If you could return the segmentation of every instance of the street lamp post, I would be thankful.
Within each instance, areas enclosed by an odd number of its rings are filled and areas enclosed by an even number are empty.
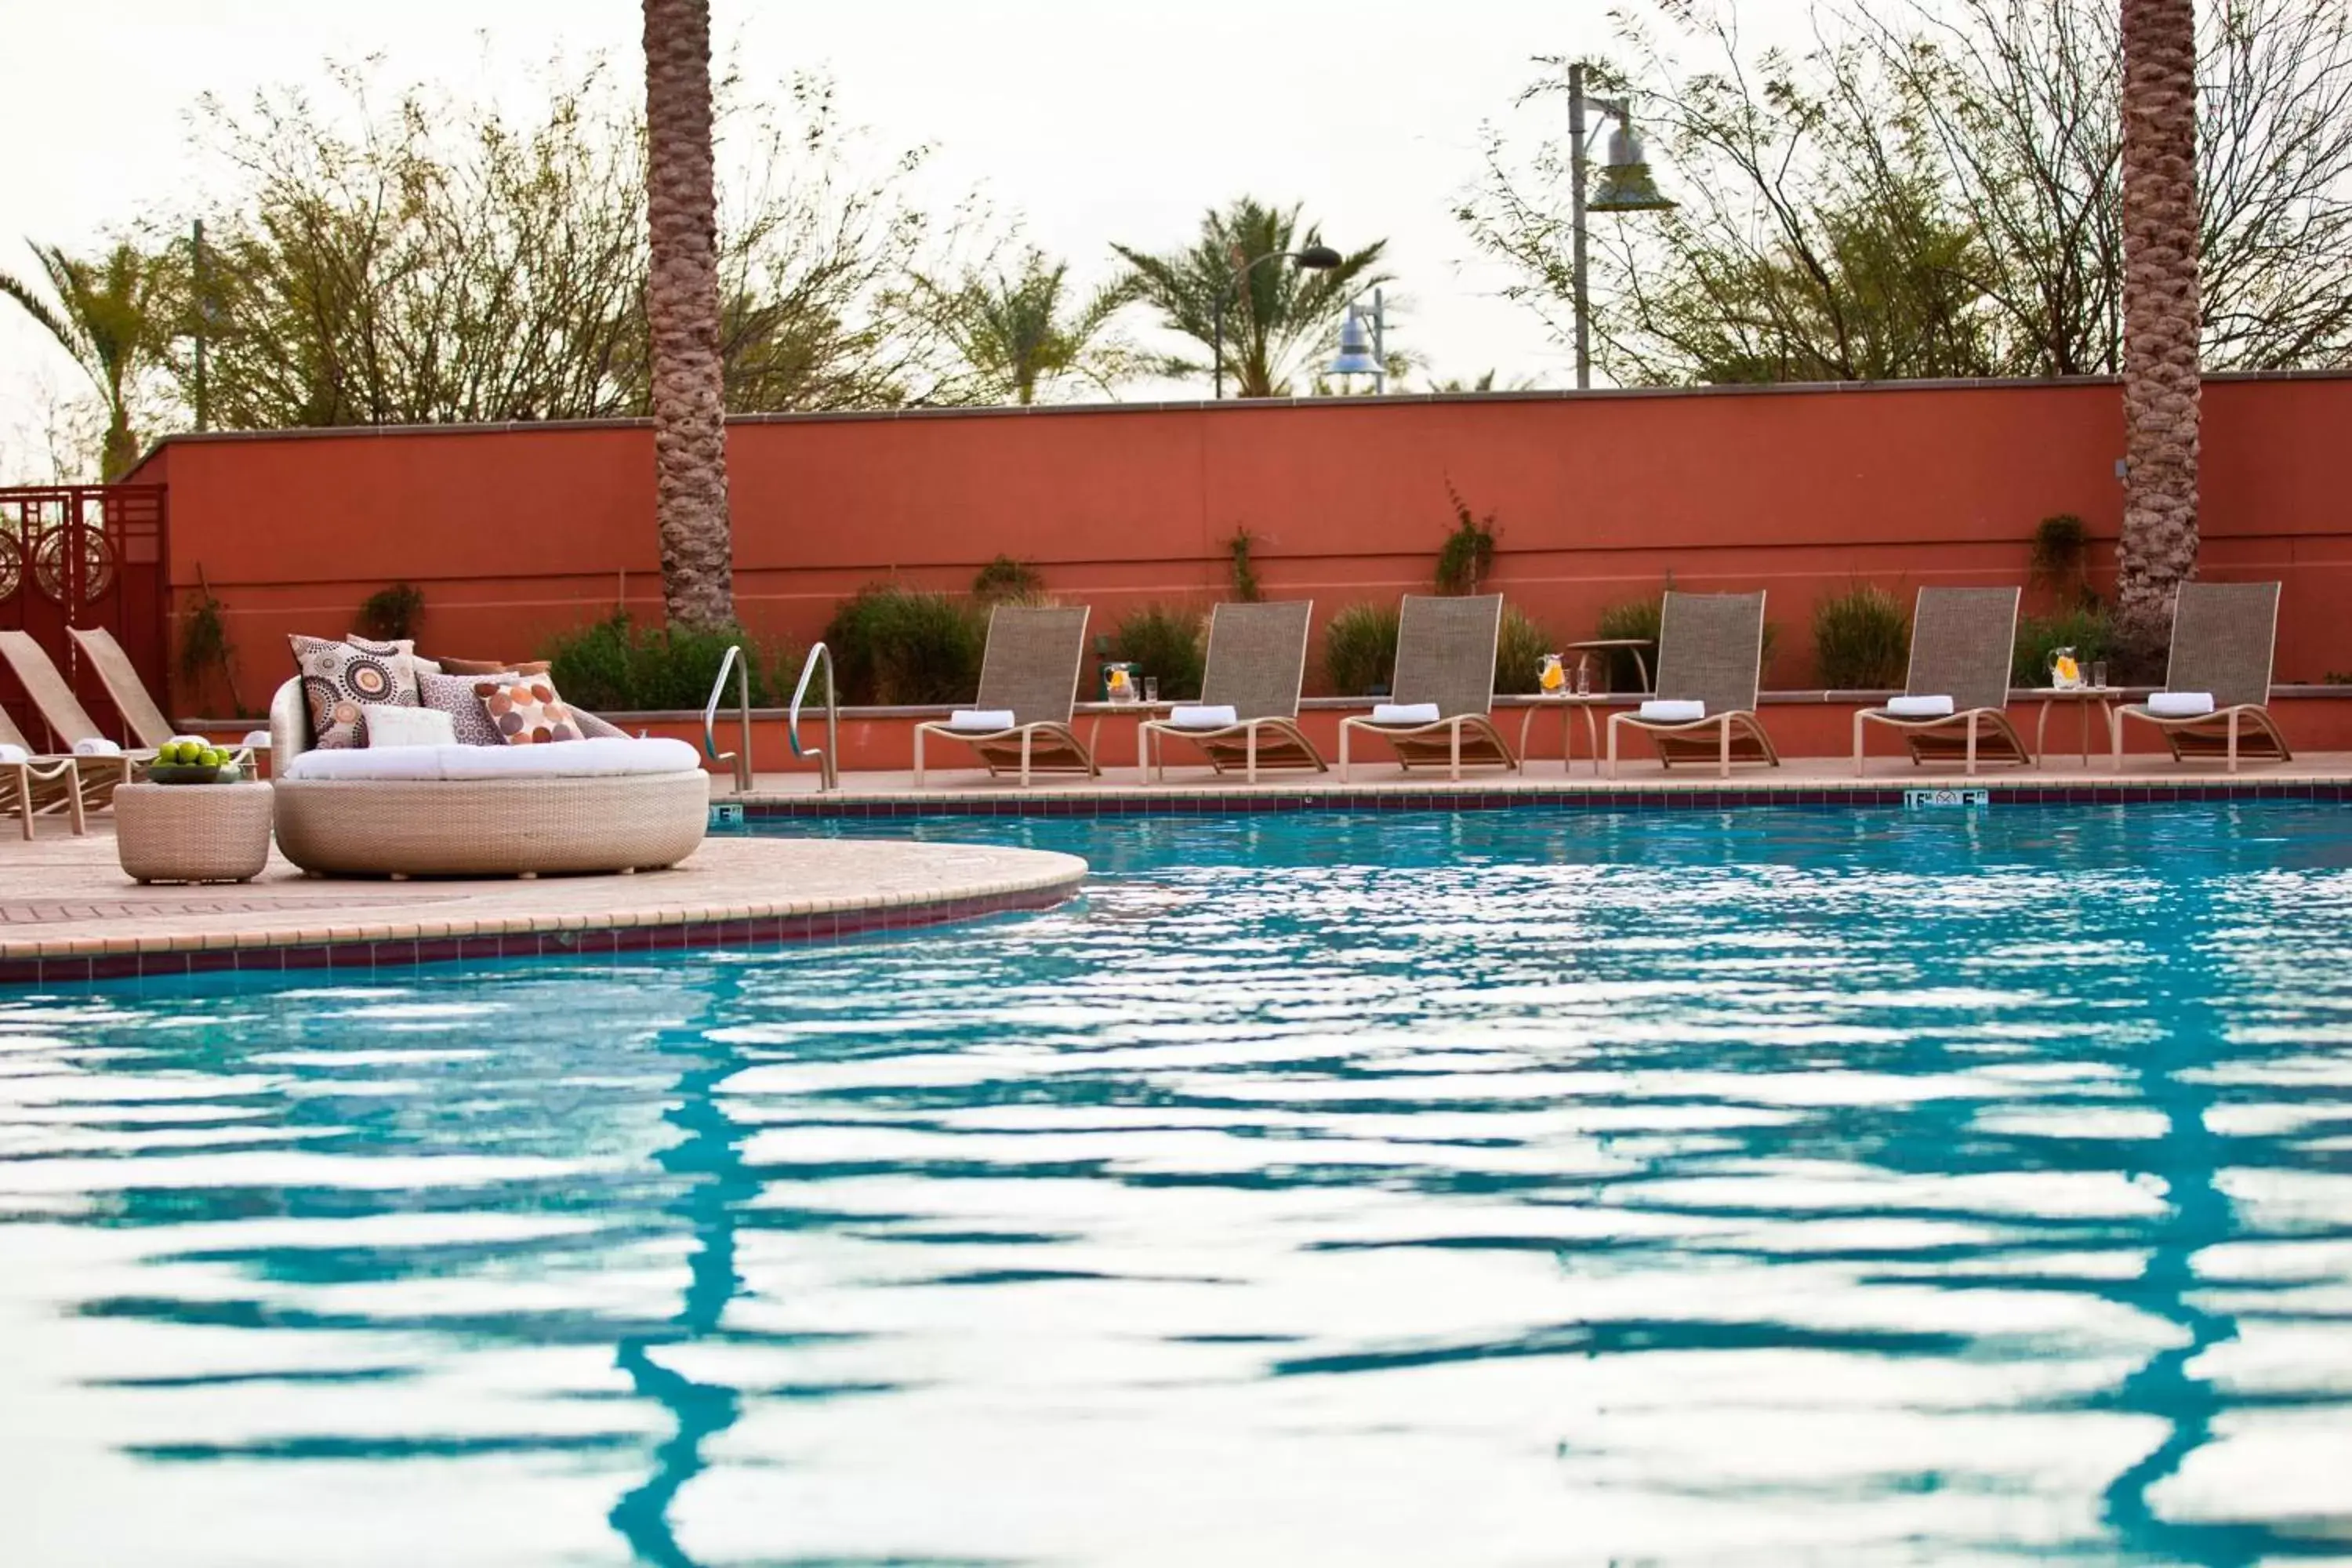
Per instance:
[[[1580,390],[1590,387],[1589,291],[1587,219],[1589,212],[1668,211],[1675,205],[1656,190],[1625,100],[1585,96],[1585,65],[1571,64],[1569,75],[1569,108],[1571,174],[1572,259],[1576,384]],[[1601,186],[1589,202],[1586,194],[1588,165],[1586,113],[1588,105],[1598,114],[1615,118],[1607,163],[1602,165]]]
[[[1225,314],[1256,268],[1270,260],[1291,259],[1300,270],[1327,270],[1339,267],[1344,259],[1335,248],[1318,244],[1310,245],[1296,252],[1269,252],[1236,268],[1233,279],[1221,297],[1215,312],[1213,340],[1215,399],[1223,399],[1223,349]]]

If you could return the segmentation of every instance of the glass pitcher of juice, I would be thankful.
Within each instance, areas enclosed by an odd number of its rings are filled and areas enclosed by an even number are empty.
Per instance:
[[[1565,689],[1566,679],[1560,654],[1548,653],[1542,656],[1539,667],[1539,689],[1545,695],[1559,695]]]
[[[2052,651],[2049,663],[2051,686],[2058,689],[2072,689],[2080,688],[2083,683],[2081,668],[2074,647],[2058,647]]]
[[[1130,664],[1115,661],[1108,667],[1106,684],[1108,700],[1114,703],[1126,703],[1134,700],[1135,690]]]

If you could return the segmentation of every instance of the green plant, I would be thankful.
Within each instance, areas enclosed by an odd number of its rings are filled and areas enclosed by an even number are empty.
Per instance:
[[[1204,662],[1202,618],[1193,610],[1154,604],[1133,610],[1119,621],[1112,637],[1112,658],[1135,664],[1139,675],[1157,678],[1161,699],[1193,700],[1200,696]]]
[[[2352,672],[2330,670],[2325,674],[2323,683],[2331,686],[2352,686]]]
[[[2034,531],[2030,559],[2031,579],[2062,593],[2087,599],[2089,594],[2086,571],[2088,545],[2087,529],[2080,518],[2070,514],[2060,514],[2042,519]]]
[[[1041,599],[1045,591],[1043,577],[1031,563],[1015,561],[1004,553],[999,553],[977,574],[972,587],[972,597],[983,604],[1021,603]]]
[[[1643,654],[1649,664],[1654,667],[1654,646],[1659,636],[1663,604],[1661,595],[1606,606],[1600,616],[1595,637],[1606,640],[1639,640],[1654,645]],[[1631,648],[1608,649],[1607,685],[1611,691],[1626,692],[1645,689],[1641,668]]]
[[[1258,603],[1263,597],[1261,585],[1255,569],[1253,555],[1255,538],[1246,527],[1237,528],[1228,542],[1232,588],[1236,599],[1244,603]]]
[[[1909,621],[1900,602],[1889,591],[1874,584],[1857,584],[1847,591],[1818,601],[1813,615],[1813,633],[1820,683],[1829,689],[1874,689],[1898,687],[1906,678],[1910,639]]]
[[[1484,519],[1475,518],[1464,499],[1449,481],[1446,488],[1456,522],[1441,545],[1435,574],[1435,584],[1439,594],[1472,595],[1491,572],[1496,551],[1496,516],[1490,512]]]
[[[707,701],[729,646],[742,646],[751,704],[771,707],[780,700],[779,682],[797,673],[798,660],[756,639],[740,627],[635,626],[625,612],[557,635],[541,647],[554,683],[568,702],[592,711],[699,710]],[[724,700],[732,702],[735,688],[730,674]]]
[[[1369,695],[1386,690],[1395,665],[1400,610],[1394,604],[1360,604],[1343,607],[1333,615],[1324,631],[1323,658],[1326,675],[1332,692],[1345,696]]]
[[[425,595],[421,589],[406,582],[397,582],[377,591],[362,601],[356,616],[355,628],[363,636],[379,640],[415,639],[425,616]]]
[[[823,635],[834,656],[842,699],[846,702],[891,705],[970,701],[976,694],[987,626],[986,612],[971,601],[887,584],[872,584],[840,604]]]
[[[2110,617],[2105,608],[2084,606],[2046,617],[2026,616],[2019,624],[2011,679],[2014,686],[2039,687],[2048,684],[2050,652],[2058,647],[2072,647],[2082,664],[2110,658],[2115,641]]]
[[[1498,636],[1494,690],[1501,694],[1534,693],[1538,688],[1539,668],[1544,655],[1556,650],[1548,632],[1519,610],[1507,604],[1503,609]]]
[[[226,634],[224,604],[205,588],[183,613],[177,670],[184,680],[193,685],[214,668],[227,671],[234,648]]]

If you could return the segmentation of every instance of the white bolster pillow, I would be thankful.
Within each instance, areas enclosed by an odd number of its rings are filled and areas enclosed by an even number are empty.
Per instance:
[[[978,732],[996,732],[1017,728],[1015,712],[1009,710],[966,710],[955,711],[950,717],[950,729]]]
[[[25,748],[10,743],[0,743],[0,765],[14,765],[25,763],[30,760],[30,754]]]
[[[1376,703],[1371,710],[1370,721],[1377,725],[1398,726],[1413,726],[1432,724],[1440,721],[1441,714],[1437,703]]]
[[[1896,717],[1920,719],[1949,717],[1956,712],[1956,705],[1953,698],[1942,695],[1903,695],[1891,698],[1885,704],[1885,711]]]
[[[2156,716],[2167,718],[2192,718],[2212,713],[2215,710],[2215,701],[2211,693],[2159,691],[2151,694],[2147,704],[2148,710]]]
[[[1663,700],[1654,699],[1645,700],[1640,705],[1639,717],[1644,720],[1665,723],[1694,722],[1706,718],[1706,707],[1703,701],[1696,700]]]
[[[1232,705],[1179,705],[1171,710],[1169,721],[1173,727],[1193,729],[1213,729],[1234,726],[1239,722],[1237,709]]]
[[[121,754],[121,748],[117,742],[103,737],[90,737],[74,742],[71,750],[76,756],[118,756]]]

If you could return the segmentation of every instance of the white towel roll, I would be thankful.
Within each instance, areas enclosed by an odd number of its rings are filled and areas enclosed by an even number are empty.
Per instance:
[[[1643,701],[1639,710],[1639,718],[1663,723],[1694,722],[1706,718],[1706,706],[1703,701],[1695,700],[1664,700],[1654,699]]]
[[[121,754],[121,748],[117,742],[103,737],[89,737],[74,742],[71,750],[76,756],[117,756]]]
[[[1011,710],[966,710],[955,711],[950,717],[950,727],[954,730],[987,733],[1005,731],[1016,728],[1016,716]]]
[[[2183,692],[2159,691],[2151,694],[2147,704],[2149,712],[2158,717],[2170,718],[2192,718],[2213,713],[2216,705],[2213,696],[2208,692]]]
[[[9,743],[0,743],[0,765],[13,765],[24,763],[30,760],[30,753],[23,747]]]
[[[1234,726],[1239,722],[1237,709],[1232,705],[1179,705],[1171,710],[1169,721],[1173,727],[1207,730]]]
[[[1891,698],[1885,705],[1885,711],[1898,718],[1921,719],[1949,717],[1957,710],[1953,697],[1938,695],[1903,695]]]
[[[247,731],[241,743],[243,747],[249,750],[265,751],[269,749],[272,743],[271,731],[265,730]]]
[[[1436,703],[1376,703],[1370,717],[1374,724],[1392,726],[1413,726],[1437,723],[1442,716]]]

